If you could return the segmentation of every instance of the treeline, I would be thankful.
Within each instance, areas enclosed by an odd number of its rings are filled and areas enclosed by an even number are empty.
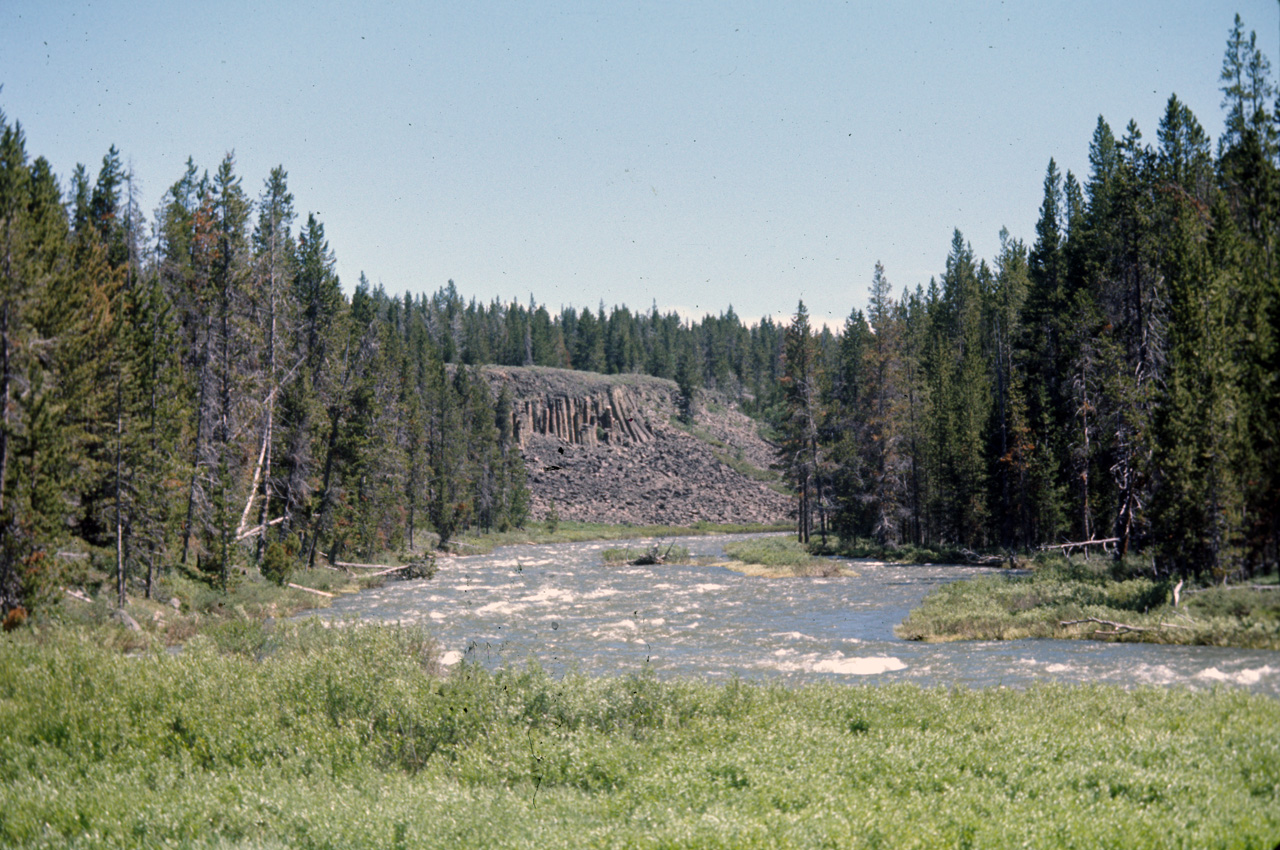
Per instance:
[[[554,313],[531,298],[528,306],[494,300],[487,305],[462,298],[452,282],[423,300],[436,346],[447,362],[517,366],[544,366],[608,374],[641,373],[721,390],[742,401],[749,411],[759,411],[772,396],[781,372],[781,356],[785,327],[766,317],[756,324],[744,324],[731,307],[718,316],[706,315],[698,320],[687,320],[674,312],[661,313],[655,305],[648,311],[634,311],[624,305],[598,309],[565,307]],[[834,335],[825,330],[827,345],[834,344]]]
[[[786,334],[783,460],[800,495],[800,535],[828,529],[845,538],[871,537],[880,542],[1012,547],[1114,538],[1119,555],[1143,548],[1161,571],[1204,576],[1275,569],[1280,555],[1280,184],[1280,123],[1267,61],[1236,16],[1221,73],[1227,127],[1214,152],[1204,130],[1186,106],[1171,96],[1152,145],[1132,121],[1119,139],[1100,117],[1089,148],[1090,173],[1083,183],[1050,160],[1034,243],[1030,247],[1002,232],[1002,248],[991,264],[978,260],[957,231],[940,279],[894,298],[883,268],[876,266],[868,311],[851,315],[833,352],[821,357],[802,305]]]
[[[296,216],[284,169],[273,169],[256,201],[249,199],[229,154],[212,175],[191,164],[166,193],[147,234],[128,175],[113,146],[94,180],[77,166],[65,198],[47,160],[28,157],[22,127],[0,115],[0,603],[6,612],[58,592],[63,569],[89,548],[112,575],[121,600],[131,580],[149,594],[159,572],[179,563],[201,571],[223,587],[241,566],[266,565],[279,581],[296,564],[416,548],[428,529],[444,539],[467,527],[502,528],[523,523],[530,507],[522,462],[513,441],[509,395],[492,396],[488,383],[473,369],[447,368],[433,324],[438,318],[425,299],[391,298],[362,278],[349,299],[342,293],[322,223],[312,214],[295,230]]]
[[[641,372],[676,380],[689,404],[698,385],[724,390],[771,425],[780,445],[780,465],[797,491],[799,536],[828,531],[848,540],[1009,548],[1114,537],[1117,552],[1149,551],[1160,570],[1202,575],[1273,569],[1280,558],[1280,125],[1268,63],[1237,17],[1222,69],[1226,130],[1215,149],[1190,109],[1171,96],[1152,145],[1131,122],[1119,139],[1100,117],[1084,182],[1049,163],[1035,239],[1030,247],[1004,233],[998,257],[980,261],[957,231],[940,278],[895,297],[883,268],[876,266],[868,311],[854,310],[840,333],[812,329],[802,304],[792,322],[744,324],[732,310],[690,322],[671,312],[561,308],[462,299],[452,282],[432,295],[393,297],[363,278],[346,298],[319,219],[298,222],[284,169],[273,169],[256,200],[247,196],[230,154],[211,175],[190,163],[147,224],[114,147],[95,178],[77,166],[65,194],[45,158],[29,159],[21,126],[0,115],[0,607],[31,604],[60,581],[61,548],[82,540],[113,557],[119,595],[132,577],[148,591],[159,570],[185,563],[224,584],[240,564],[289,565],[415,548],[428,530],[445,540],[467,527],[502,529],[525,522],[530,500],[512,433],[509,396],[494,398],[474,367],[484,364],[541,365],[609,373]]]

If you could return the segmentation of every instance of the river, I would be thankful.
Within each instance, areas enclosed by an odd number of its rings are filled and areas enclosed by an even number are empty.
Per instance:
[[[1029,640],[929,644],[896,639],[892,628],[936,585],[986,571],[959,566],[896,566],[850,561],[857,577],[768,579],[747,577],[723,567],[670,565],[605,567],[600,552],[611,547],[649,545],[643,540],[502,547],[490,555],[444,558],[433,580],[387,582],[386,586],[343,597],[312,617],[426,624],[441,644],[445,664],[469,658],[491,668],[535,660],[556,675],[573,669],[589,675],[618,675],[651,668],[660,676],[781,680],[790,683],[829,681],[873,683],[910,682],[928,686],[1026,686],[1037,681],[1104,682],[1127,686],[1149,684],[1207,688],[1225,684],[1280,698],[1280,652],[1087,641]],[[723,543],[749,535],[679,538],[695,557],[721,559]]]

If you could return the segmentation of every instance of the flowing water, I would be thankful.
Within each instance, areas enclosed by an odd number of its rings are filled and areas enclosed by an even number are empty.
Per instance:
[[[443,559],[432,580],[388,582],[384,587],[344,597],[311,616],[425,624],[441,643],[446,664],[469,658],[491,668],[535,660],[554,674],[572,670],[594,675],[626,674],[650,667],[663,676],[771,678],[787,681],[912,682],[924,685],[1021,686],[1044,680],[1209,687],[1226,683],[1280,698],[1280,652],[1086,641],[1032,640],[930,644],[897,640],[892,629],[925,594],[942,583],[986,572],[978,568],[950,566],[892,566],[850,561],[857,577],[775,579],[751,578],[718,566],[603,566],[601,552],[607,548],[648,546],[649,540],[502,547],[490,555]],[[679,539],[694,557],[721,558],[723,544],[749,535]]]

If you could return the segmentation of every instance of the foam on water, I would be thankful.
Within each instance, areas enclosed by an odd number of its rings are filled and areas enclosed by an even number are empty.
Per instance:
[[[506,601],[495,601],[476,608],[474,613],[478,615],[493,614],[504,614],[509,615],[517,613],[526,609],[527,605],[508,602]]]
[[[1207,668],[1197,674],[1197,678],[1218,682],[1226,682],[1243,685],[1256,685],[1265,677],[1274,677],[1278,671],[1268,666],[1258,668],[1244,669],[1233,672],[1224,672],[1214,667]]]
[[[571,591],[562,588],[550,587],[544,587],[536,593],[528,596],[522,597],[521,601],[526,602],[542,603],[553,602],[570,602],[578,597]]]
[[[899,641],[892,630],[926,593],[945,582],[991,572],[975,568],[854,564],[860,576],[779,580],[746,577],[721,567],[697,565],[618,569],[604,567],[600,552],[605,548],[648,545],[643,541],[612,541],[606,544],[536,545],[509,547],[489,555],[445,558],[433,580],[389,581],[383,588],[336,598],[330,608],[310,613],[328,623],[360,618],[389,622],[425,622],[442,648],[446,664],[467,658],[492,667],[536,661],[555,673],[575,669],[593,676],[652,670],[663,676],[747,676],[791,681],[912,681],[923,685],[1024,687],[1043,681],[1206,687],[1233,686],[1280,698],[1280,665],[1274,652],[1205,647],[1047,640],[929,643]],[[747,535],[682,539],[694,559],[722,560],[724,543]]]
[[[892,671],[904,670],[908,666],[898,658],[889,656],[849,657],[839,656],[818,661],[812,667],[813,672],[847,675],[876,675]]]

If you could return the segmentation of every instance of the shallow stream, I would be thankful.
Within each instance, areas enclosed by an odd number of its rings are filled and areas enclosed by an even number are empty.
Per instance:
[[[608,548],[645,546],[654,541],[642,540],[503,547],[490,555],[441,559],[439,573],[432,580],[388,582],[384,587],[341,598],[312,616],[426,624],[441,643],[446,664],[468,658],[491,668],[534,660],[556,675],[572,668],[591,675],[618,675],[651,667],[661,676],[863,682],[914,682],[922,685],[1021,686],[1044,680],[1209,687],[1225,683],[1280,698],[1280,652],[1086,641],[1033,640],[931,644],[898,640],[892,629],[934,586],[986,570],[953,566],[891,566],[851,561],[856,577],[776,579],[753,578],[716,566],[603,566],[601,552]],[[723,544],[749,535],[678,539],[696,557],[721,559]]]

